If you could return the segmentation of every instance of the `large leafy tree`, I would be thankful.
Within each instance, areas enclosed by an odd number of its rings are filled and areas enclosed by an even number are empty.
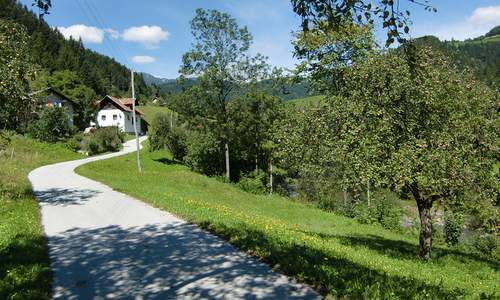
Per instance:
[[[391,51],[387,54],[375,55],[354,65],[344,78],[339,96],[332,97],[330,102],[338,124],[336,128],[338,139],[334,149],[350,170],[347,175],[361,182],[370,180],[380,187],[388,187],[397,191],[410,193],[416,201],[420,217],[420,256],[425,259],[431,259],[432,235],[431,208],[435,202],[454,203],[466,200],[464,196],[466,192],[473,191],[481,198],[494,204],[498,195],[498,174],[493,174],[494,164],[498,161],[499,139],[498,94],[475,80],[467,73],[458,71],[448,63],[442,55],[427,48],[417,48],[408,45],[404,51]]]
[[[248,51],[252,41],[252,37],[246,27],[240,27],[234,18],[225,13],[214,10],[196,9],[196,15],[191,22],[191,30],[195,41],[190,51],[184,54],[180,73],[187,77],[197,76],[199,84],[195,87],[197,95],[196,103],[192,103],[190,111],[192,117],[201,120],[210,126],[216,136],[224,145],[226,177],[230,180],[230,136],[228,103],[234,95],[240,92],[249,84],[262,79],[267,69],[265,58],[259,55],[250,58]]]
[[[372,30],[372,26],[368,25],[358,25],[348,21],[343,22],[335,28],[330,27],[327,22],[318,22],[315,27],[311,28],[306,32],[300,32],[296,33],[294,42],[295,56],[303,61],[296,68],[296,74],[305,74],[309,81],[312,88],[321,94],[330,92],[338,89],[337,85],[345,70],[349,68],[355,62],[362,59],[375,50],[375,44],[373,40]]]
[[[310,29],[318,26],[318,24],[326,23],[333,30],[337,30],[343,26],[346,21],[360,24],[373,24],[378,20],[387,33],[386,45],[388,46],[396,41],[404,42],[405,35],[409,33],[411,24],[409,7],[408,4],[415,6],[419,6],[429,11],[436,11],[436,9],[430,5],[430,1],[426,0],[408,0],[404,1],[396,0],[378,0],[374,1],[366,0],[291,0],[294,12],[302,17],[302,26],[304,33]]]
[[[24,125],[30,118],[31,114],[32,104],[27,96],[29,89],[29,83],[28,79],[33,75],[33,65],[29,55],[28,38],[26,31],[24,27],[15,23],[5,20],[0,20],[0,129],[18,129]]]
[[[271,149],[267,145],[271,140],[272,134],[275,130],[277,120],[281,119],[283,115],[283,103],[278,97],[267,95],[264,91],[253,90],[241,95],[237,96],[229,103],[228,108],[230,115],[229,123],[231,128],[230,133],[230,139],[236,152],[234,156],[238,159],[237,163],[240,165],[237,169],[241,172],[248,172],[254,169],[268,169],[271,158]]]
[[[92,119],[96,109],[94,102],[97,98],[97,96],[93,89],[85,85],[79,76],[75,72],[66,70],[54,72],[48,79],[48,85],[63,93],[71,99],[76,102],[77,106],[76,108],[75,125],[81,128],[87,127]]]

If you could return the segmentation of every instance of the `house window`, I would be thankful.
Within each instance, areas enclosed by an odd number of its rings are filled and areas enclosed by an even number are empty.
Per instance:
[[[130,120],[130,115],[127,114],[127,120]]]
[[[113,120],[117,120],[117,115],[115,113],[113,116]]]
[[[101,118],[102,121],[105,121],[106,119],[106,115],[102,115]]]

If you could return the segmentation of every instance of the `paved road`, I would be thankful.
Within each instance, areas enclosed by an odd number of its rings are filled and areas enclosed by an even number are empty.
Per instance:
[[[313,290],[271,270],[265,265],[238,251],[220,239],[171,215],[124,194],[114,191],[105,185],[78,175],[73,171],[76,167],[89,162],[113,157],[134,151],[134,141],[128,141],[121,152],[41,167],[31,172],[29,178],[41,206],[42,222],[49,244],[51,264],[54,274],[54,298],[69,299],[264,299],[315,299],[319,297]]]

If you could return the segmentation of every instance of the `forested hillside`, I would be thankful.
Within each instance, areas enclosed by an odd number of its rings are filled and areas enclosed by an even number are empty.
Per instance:
[[[485,81],[489,86],[500,87],[500,26],[497,26],[484,35],[477,38],[460,41],[440,41],[436,36],[427,36],[416,39],[421,43],[425,44],[444,51],[446,55],[453,57],[458,66],[462,68],[467,67],[472,69],[478,79]]]
[[[161,94],[168,95],[177,94],[188,88],[195,86],[198,81],[194,78],[185,79],[181,84],[175,79],[160,78],[147,73],[141,73],[147,85],[151,86]],[[277,96],[284,100],[289,100],[307,97],[310,95],[309,87],[307,82],[303,82],[292,84],[286,84],[279,90],[273,88],[273,83],[269,80],[259,81],[258,88],[276,96]]]
[[[23,25],[26,29],[30,39],[29,41],[31,57],[36,58],[35,62],[42,68],[51,73],[55,71],[68,70],[75,72],[84,84],[94,90],[99,97],[107,94],[111,94],[120,96],[128,92],[130,85],[130,72],[127,67],[122,65],[113,59],[95,52],[84,47],[81,41],[67,40],[57,30],[52,28],[44,21],[40,21],[37,16],[14,0],[0,0],[0,19],[6,19]],[[141,76],[136,76],[136,87],[139,95],[146,96],[150,95],[150,90],[143,80]]]

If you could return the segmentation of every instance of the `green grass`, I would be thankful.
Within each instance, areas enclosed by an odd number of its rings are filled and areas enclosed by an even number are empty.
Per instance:
[[[88,164],[77,168],[78,173],[105,183],[115,189],[136,197],[159,208],[166,210],[215,233],[229,241],[234,245],[260,258],[281,271],[316,287],[321,293],[339,297],[345,295],[356,298],[407,298],[422,299],[478,298],[482,294],[500,296],[500,283],[499,262],[491,261],[444,247],[434,247],[434,260],[429,263],[420,261],[416,256],[418,243],[415,238],[389,231],[377,226],[359,224],[355,220],[323,211],[312,206],[277,196],[260,196],[247,193],[230,184],[226,184],[191,171],[187,167],[175,163],[167,152],[142,152],[144,174],[137,176],[134,166],[134,154]]]
[[[141,106],[137,107],[144,113],[144,119],[150,124],[152,124],[152,122],[156,114],[160,113],[164,113],[165,114],[170,115],[170,111],[167,107],[163,106],[159,106],[150,104],[150,105]]]
[[[314,105],[323,101],[324,97],[325,96],[318,95],[320,96],[312,96],[301,98],[291,100],[284,102],[287,104],[296,106],[300,107],[308,105]]]
[[[47,252],[47,245],[40,222],[39,208],[36,200],[33,196],[30,184],[27,179],[29,171],[43,165],[61,161],[81,158],[82,156],[71,151],[61,144],[52,145],[38,142],[19,136],[13,136],[10,145],[0,157],[0,299],[50,299],[50,292],[51,274]]]

